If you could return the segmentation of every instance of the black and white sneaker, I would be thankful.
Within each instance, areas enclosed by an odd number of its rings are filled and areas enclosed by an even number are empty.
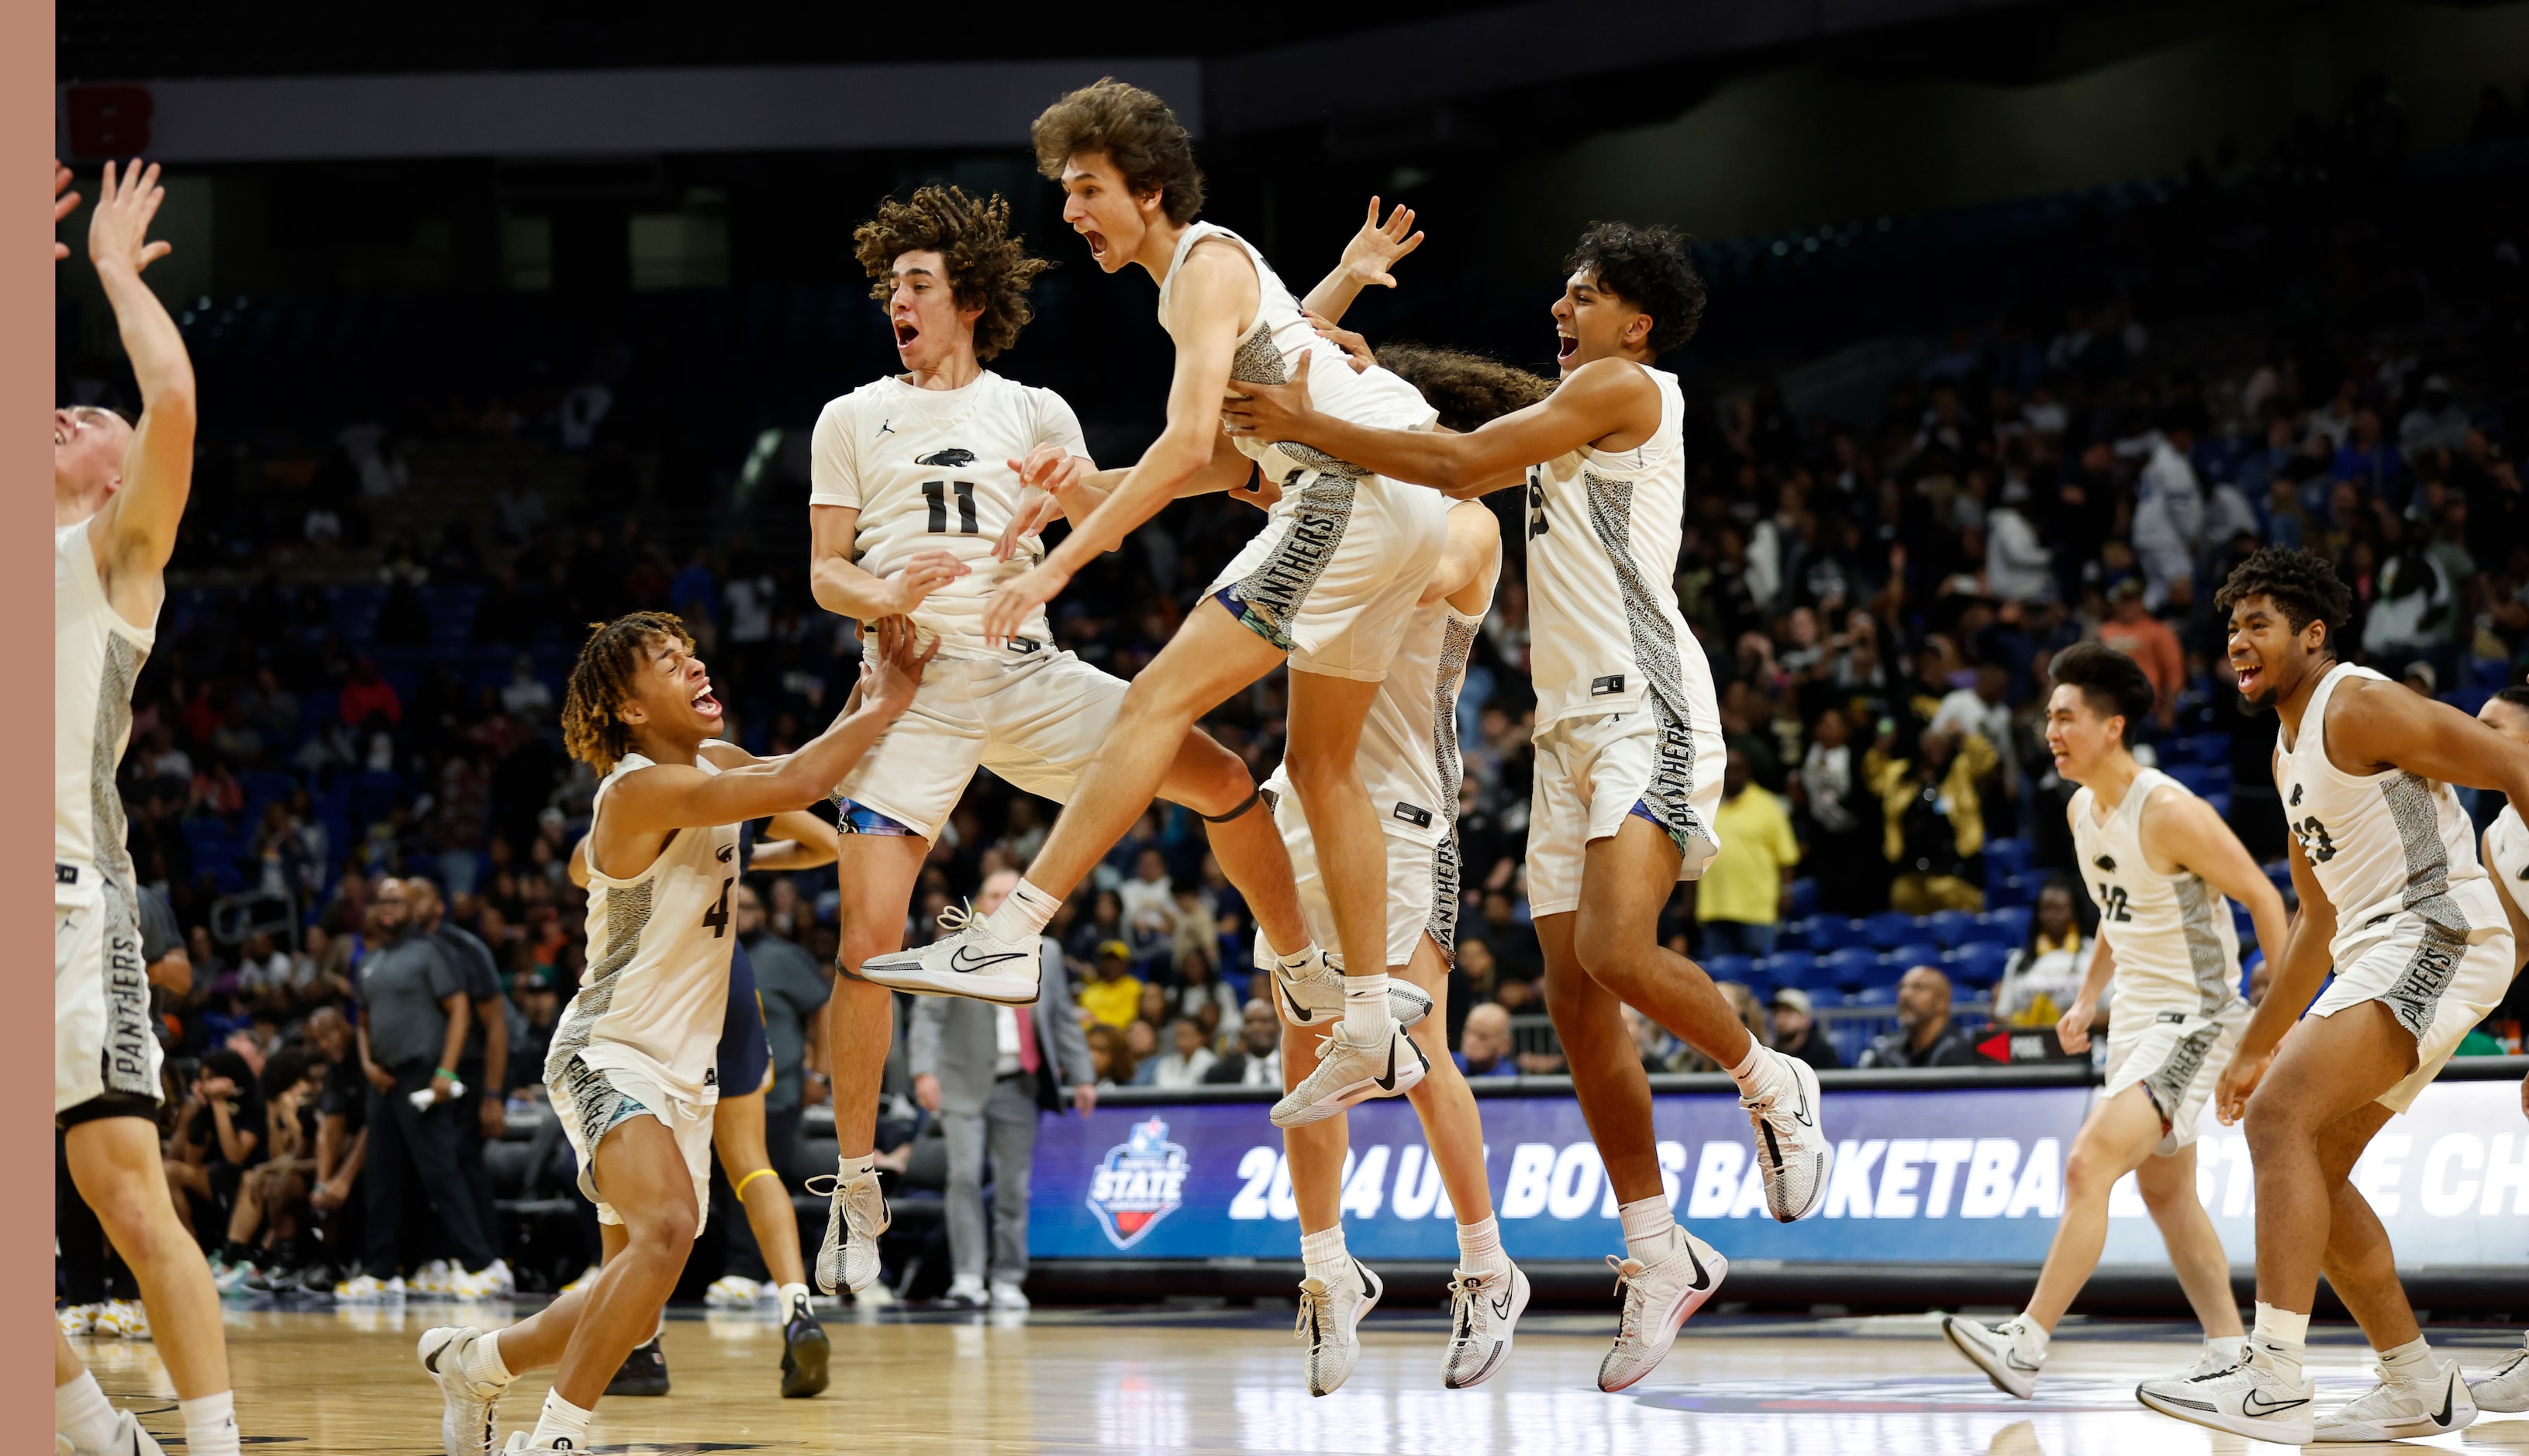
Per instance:
[[[1791,1223],[1808,1215],[1820,1206],[1827,1191],[1833,1146],[1822,1133],[1822,1100],[1815,1071],[1805,1061],[1760,1047],[1759,1053],[1775,1060],[1780,1068],[1771,1090],[1761,1095],[1742,1098],[1742,1107],[1749,1113],[1769,1210],[1779,1222]]]
[[[807,1295],[797,1295],[786,1312],[783,1329],[784,1351],[780,1366],[781,1375],[780,1393],[783,1398],[807,1398],[821,1393],[830,1384],[829,1366],[831,1349],[829,1337],[812,1312]]]
[[[1274,1105],[1269,1118],[1276,1127],[1295,1127],[1322,1120],[1359,1102],[1409,1093],[1428,1071],[1428,1058],[1402,1027],[1393,1028],[1387,1037],[1367,1043],[1353,1042],[1344,1023],[1338,1020],[1319,1046],[1318,1065],[1296,1087]]]
[[[803,1185],[811,1194],[831,1197],[830,1216],[816,1267],[816,1281],[825,1294],[860,1293],[877,1282],[882,1267],[878,1241],[890,1225],[891,1214],[883,1194],[880,1174],[874,1168],[847,1178],[833,1174],[809,1178]],[[814,1187],[821,1179],[830,1185],[824,1189]]]
[[[464,1356],[476,1340],[487,1337],[483,1330],[470,1326],[429,1328],[419,1339],[417,1353],[420,1363],[437,1383],[443,1395],[443,1456],[491,1456],[497,1450],[496,1410],[507,1385],[470,1380],[463,1373]]]
[[[1998,1389],[2020,1400],[2031,1399],[2042,1357],[2035,1353],[2034,1331],[2021,1316],[1992,1326],[1956,1316],[1947,1316],[1942,1322],[1943,1332],[1948,1341],[1987,1375]]]
[[[1374,1273],[1355,1260],[1348,1272],[1331,1281],[1311,1277],[1301,1282],[1295,1336],[1307,1340],[1307,1385],[1313,1397],[1329,1394],[1341,1387],[1355,1368],[1359,1354],[1358,1325],[1376,1305],[1383,1292],[1383,1284]]]
[[[961,907],[948,907],[938,917],[945,934],[929,945],[866,959],[859,970],[861,978],[889,989],[913,994],[965,998],[1011,1005],[1033,1004],[1040,993],[1041,945],[1035,936],[1019,943],[1004,943],[988,934],[983,917]]]
[[[670,1381],[667,1364],[659,1337],[655,1336],[630,1351],[604,1392],[608,1397],[663,1397],[670,1393]]]
[[[1629,1388],[1656,1369],[1665,1359],[1683,1322],[1714,1296],[1727,1272],[1728,1261],[1710,1246],[1680,1226],[1674,1229],[1670,1254],[1652,1264],[1609,1255],[1607,1262],[1618,1273],[1617,1291],[1623,1300],[1618,1337],[1601,1363],[1599,1388],[1610,1393]]]
[[[2252,1340],[2246,1359],[2226,1371],[2198,1376],[2145,1381],[2135,1388],[2139,1402],[2165,1415],[2252,1439],[2287,1445],[2309,1445],[2314,1438],[2314,1383],[2304,1375],[2287,1379]]]
[[[1295,970],[1267,952],[1264,956],[1264,967],[1271,972],[1276,1012],[1286,1024],[1305,1029],[1323,1028],[1342,1020],[1345,975],[1340,958],[1313,946],[1305,963]],[[1390,1013],[1398,1026],[1410,1028],[1428,1014],[1433,1002],[1427,995],[1402,978],[1391,976],[1388,993]]]
[[[1450,1285],[1452,1336],[1444,1366],[1444,1386],[1451,1389],[1469,1388],[1488,1378],[1503,1366],[1513,1344],[1516,1323],[1531,1300],[1530,1280],[1514,1264],[1503,1268],[1479,1270],[1456,1269]]]
[[[2374,1388],[2315,1422],[2314,1442],[2389,1442],[2435,1435],[2459,1429],[2474,1422],[2479,1410],[2455,1361],[2439,1366],[2429,1378],[2398,1381],[2385,1366],[2374,1366],[2381,1381]]]
[[[2512,1413],[2529,1412],[2529,1342],[2523,1348],[2512,1351],[2507,1359],[2486,1375],[2468,1384],[2470,1396],[2480,1412]]]

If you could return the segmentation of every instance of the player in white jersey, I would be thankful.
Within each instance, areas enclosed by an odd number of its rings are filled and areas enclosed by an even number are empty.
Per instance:
[[[604,775],[592,803],[587,840],[589,971],[558,1023],[544,1070],[550,1103],[579,1161],[579,1189],[624,1236],[595,1281],[493,1336],[464,1325],[425,1331],[417,1354],[444,1393],[443,1443],[447,1456],[482,1456],[495,1448],[497,1402],[517,1373],[554,1365],[554,1380],[534,1431],[513,1431],[508,1452],[584,1451],[592,1409],[632,1349],[650,1337],[707,1213],[719,1045],[726,1018],[739,825],[805,808],[823,798],[911,704],[928,661],[904,619],[886,619],[857,704],[797,752],[762,761],[719,738],[724,712],[679,619],[644,611],[600,626],[583,648],[567,684],[561,716],[566,748]]]
[[[74,1183],[134,1273],[178,1400],[189,1451],[232,1456],[240,1449],[216,1291],[205,1260],[170,1204],[157,1131],[161,1069],[117,771],[131,731],[131,695],[165,596],[164,574],[188,497],[196,414],[195,379],[178,328],[139,274],[170,247],[145,237],[163,195],[156,167],[107,165],[89,228],[88,252],[119,329],[143,404],[136,427],[109,410],[80,405],[53,412],[55,482],[55,1107]],[[116,1412],[57,1328],[55,1373],[56,1433],[76,1452],[133,1456],[160,1448],[129,1412]],[[57,220],[80,201],[56,167]]]
[[[2100,913],[2100,935],[2081,991],[2058,1025],[2065,1051],[2083,1052],[2101,999],[2113,979],[2107,1079],[2066,1160],[2065,1211],[2031,1298],[2022,1314],[1996,1326],[1953,1315],[1943,1321],[1948,1339],[2008,1394],[2029,1399],[2053,1330],[2096,1266],[2105,1242],[2111,1187],[2131,1172],[2207,1339],[2190,1376],[2228,1369],[2240,1358],[2243,1333],[2231,1288],[2229,1259],[2197,1196],[2195,1143],[2200,1116],[2246,1022],[2236,938],[2225,895],[2248,908],[2260,943],[2279,953],[2289,938],[2283,897],[2214,809],[2176,781],[2135,761],[2129,738],[2155,701],[2153,684],[2132,658],[2093,641],[2058,652],[2051,663],[2046,733],[2059,775],[2080,785],[2068,810],[2081,876]]]
[[[1305,375],[1285,388],[1243,386],[1249,398],[1225,404],[1222,417],[1242,440],[1294,442],[1460,499],[1526,484],[1533,668],[1537,696],[1536,768],[1529,836],[1529,892],[1547,968],[1546,999],[1622,1216],[1628,1254],[1618,1265],[1627,1311],[1599,1377],[1603,1389],[1622,1390],[1652,1371],[1669,1351],[1679,1324],[1717,1290],[1727,1262],[1676,1224],[1658,1161],[1647,1081],[1620,1008],[1629,1003],[1732,1072],[1752,1121],[1770,1211],[1785,1222],[1809,1214],[1823,1198],[1829,1161],[1814,1072],[1756,1042],[1700,967],[1659,944],[1657,919],[1679,880],[1699,876],[1710,857],[1725,756],[1709,671],[1669,588],[1685,512],[1684,406],[1675,376],[1653,365],[1692,337],[1705,294],[1677,233],[1602,223],[1583,235],[1554,307],[1562,381],[1550,398],[1463,435],[1365,427],[1314,406]]]
[[[2136,1394],[2150,1408],[2201,1425],[2278,1443],[2395,1439],[2458,1429],[2475,1416],[2455,1364],[2434,1362],[2398,1281],[2386,1231],[2348,1174],[2370,1140],[2435,1077],[2464,1035],[2501,999],[2515,968],[2513,938],[2450,784],[2500,789],[2516,802],[2529,796],[2529,747],[2448,706],[2336,659],[2352,597],[2324,557],[2268,547],[2235,566],[2216,600],[2229,617],[2228,649],[2242,699],[2281,718],[2274,775],[2291,832],[2288,855],[2300,908],[2272,984],[2216,1089],[2216,1108],[2227,1122],[2243,1111],[2255,1171],[2257,1318],[2243,1361],[2232,1370],[2191,1379],[2144,1381]],[[2314,1391],[2300,1365],[2321,1268],[2379,1353],[2380,1385],[2323,1419],[2313,1420]]]
[[[1065,188],[1064,215],[1107,272],[1138,264],[1159,284],[1158,317],[1176,347],[1175,371],[1162,434],[1091,513],[1039,565],[996,589],[982,623],[988,644],[1012,640],[1077,570],[1182,493],[1233,487],[1264,471],[1283,490],[1262,533],[1212,585],[1167,646],[1140,674],[1027,875],[999,909],[922,949],[866,962],[861,974],[895,989],[954,994],[991,964],[1034,965],[1038,934],[1065,896],[1141,814],[1201,716],[1287,661],[1290,667],[1289,766],[1317,833],[1347,977],[1345,1012],[1316,1074],[1275,1105],[1277,1125],[1328,1115],[1354,1100],[1410,1092],[1426,1060],[1394,1019],[1384,962],[1384,852],[1376,817],[1354,766],[1363,724],[1444,536],[1441,503],[1318,452],[1242,451],[1221,433],[1218,404],[1233,381],[1285,379],[1313,351],[1339,358],[1258,252],[1236,234],[1198,220],[1203,189],[1186,133],[1159,97],[1108,80],[1062,97],[1035,123],[1039,167]],[[1356,374],[1339,366],[1320,371],[1322,404],[1348,419],[1426,428],[1432,413],[1409,385],[1382,369]],[[1268,922],[1276,949],[1316,956],[1315,946],[1288,946]]]
[[[980,765],[1029,792],[1067,802],[1082,770],[1113,729],[1128,684],[1054,647],[1040,606],[1001,638],[989,640],[979,621],[989,594],[1044,555],[1035,535],[1049,494],[1022,487],[1023,468],[1072,483],[1093,468],[1070,408],[1051,392],[1020,386],[983,369],[1028,319],[1027,284],[1042,268],[1007,232],[1006,204],[935,186],[884,205],[855,235],[858,256],[887,304],[904,370],[827,405],[812,444],[812,587],[821,606],[863,621],[904,613],[940,647],[914,707],[840,786],[839,972],[827,1022],[834,1063],[838,1163],[816,1278],[829,1293],[866,1288],[880,1273],[877,1240],[888,1221],[873,1159],[877,1102],[893,1025],[891,990],[943,991],[1020,1004],[1037,997],[1035,937],[1015,959],[985,956],[937,985],[918,978],[862,979],[869,962],[901,947],[908,902],[931,842]],[[1283,847],[1242,760],[1189,724],[1156,790],[1208,818],[1212,851],[1268,939],[1299,963],[1314,964]]]
[[[2520,964],[2529,963],[2529,822],[2524,822],[2520,801],[2512,799],[2498,815],[2482,838],[2483,862],[2502,900],[2514,943],[2515,978]],[[2524,1337],[2524,1344],[2485,1375],[2468,1383],[2470,1395],[2480,1412],[2510,1413],[2529,1412],[2529,1337]],[[2529,745],[2529,685],[2504,688],[2482,705],[2479,720],[2508,737]],[[2521,1088],[2522,1112],[2529,1117],[2529,1080]]]

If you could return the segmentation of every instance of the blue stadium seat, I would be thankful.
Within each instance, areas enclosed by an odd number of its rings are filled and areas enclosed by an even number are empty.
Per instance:
[[[1990,931],[2000,933],[1993,942],[2014,949],[2026,942],[2032,910],[2024,906],[2006,906],[1990,910],[1980,917],[1980,923]]]
[[[1848,998],[1846,1004],[1860,1006],[1889,1006],[1895,1004],[1896,991],[1893,985],[1874,985],[1865,987]]]
[[[2043,882],[2038,876],[2015,874],[1988,884],[1985,894],[1985,902],[1990,908],[2022,907],[2033,905],[2036,894]]]
[[[1821,954],[1839,948],[1867,943],[1867,934],[1860,921],[1831,914],[1820,914],[1805,920],[1805,944],[1808,948]]]
[[[1791,887],[1790,902],[1785,913],[1792,918],[1807,917],[1815,913],[1818,902],[1818,885],[1815,877],[1803,877],[1793,880]]]
[[[2218,816],[2227,820],[2231,814],[2233,801],[2232,794],[2227,790],[2218,790],[2201,795],[2207,804]]]
[[[2218,766],[2190,763],[2170,765],[2164,771],[2173,779],[2201,797],[2217,791],[2227,792],[2231,784],[2231,777],[2227,763]]]
[[[2006,837],[1988,840],[1983,847],[1989,882],[2006,876],[2026,873],[2031,863],[2031,849],[2027,840]]]
[[[1894,969],[1895,976],[1901,976],[1907,970],[1918,965],[1940,966],[1944,963],[1942,947],[1930,943],[1912,943],[1893,948],[1884,959],[1883,964]]]
[[[1747,982],[1755,964],[1754,957],[1739,954],[1718,954],[1703,958],[1699,963],[1713,982],[1732,981]]]
[[[1919,938],[1913,916],[1890,909],[1864,917],[1862,922],[1868,943],[1882,950]]]
[[[1818,982],[1848,990],[1856,989],[1869,983],[1879,963],[1879,952],[1867,947],[1852,946],[1835,950],[1821,959],[1817,973]]]
[[[1963,946],[1953,952],[1948,961],[1949,972],[1956,982],[1981,990],[1990,988],[2000,980],[2012,952],[2010,947],[1988,943],[1978,943]]]
[[[2179,739],[2174,746],[2177,755],[2198,764],[2227,766],[2230,761],[2232,742],[2229,734],[2215,732],[2194,734]]]
[[[1932,940],[1947,948],[1965,944],[1974,938],[1977,930],[1976,917],[1971,911],[1940,911],[1926,917],[1926,926]]]
[[[1810,989],[1816,980],[1816,958],[1807,951],[1793,950],[1779,952],[1760,961],[1756,974],[1771,981],[1778,988]]]

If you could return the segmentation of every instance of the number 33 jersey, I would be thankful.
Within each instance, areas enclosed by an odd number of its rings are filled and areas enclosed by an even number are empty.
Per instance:
[[[544,1072],[550,1086],[575,1056],[596,1070],[632,1072],[696,1105],[717,1101],[717,1051],[725,1023],[734,930],[729,899],[739,867],[739,825],[677,830],[652,863],[638,875],[619,880],[605,875],[590,858],[586,936],[589,963],[580,987],[559,1020]],[[654,762],[630,753],[601,781],[592,805],[592,836],[614,786]],[[706,758],[695,764],[705,775],[718,772]]]
[[[2238,998],[2239,965],[2236,932],[2225,898],[2199,876],[2185,870],[2164,875],[2152,869],[2139,839],[2145,803],[2156,794],[2193,797],[2186,787],[2155,769],[2140,770],[2114,812],[2100,823],[2095,796],[2086,785],[2075,792],[2069,809],[2083,884],[2099,909],[2101,932],[2115,957],[2113,1025],[2123,1030],[2142,1015],[2177,1011],[2191,1017],[2214,1017]]]
[[[997,587],[1042,560],[1043,544],[1032,536],[1006,564],[993,560],[994,546],[1021,504],[1023,489],[1010,464],[1044,444],[1086,458],[1087,452],[1075,413],[1058,395],[985,372],[961,390],[918,389],[890,375],[827,404],[811,437],[811,504],[857,509],[854,563],[878,577],[893,576],[919,552],[944,550],[968,566],[971,573],[935,590],[913,616],[917,626],[940,637],[942,657],[1006,659],[1007,652],[987,650],[980,631],[984,604]],[[1049,644],[1050,631],[1041,609],[1019,629],[1026,640]]]

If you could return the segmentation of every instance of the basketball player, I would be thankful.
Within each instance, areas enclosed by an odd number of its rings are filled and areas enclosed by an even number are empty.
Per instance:
[[[106,165],[88,232],[88,253],[115,318],[143,403],[136,426],[106,409],[79,405],[54,411],[55,517],[55,1107],[72,1180],[134,1274],[178,1400],[189,1453],[235,1456],[240,1447],[216,1290],[200,1248],[178,1220],[162,1164],[158,1128],[161,1052],[151,1021],[136,894],[116,773],[131,730],[131,695],[165,597],[164,573],[188,498],[196,415],[195,377],[177,326],[139,275],[172,248],[145,236],[164,195],[157,167]],[[56,1326],[56,1441],[82,1456],[133,1456],[161,1449],[129,1412],[113,1408]],[[57,219],[78,201],[57,168]]]
[[[721,1036],[715,1054],[720,1095],[713,1107],[713,1145],[777,1290],[784,1326],[780,1391],[786,1399],[820,1394],[829,1384],[830,1340],[812,1311],[794,1211],[767,1147],[765,1100],[774,1078],[773,1058],[752,960],[743,941],[732,937],[727,994]],[[834,829],[812,812],[794,811],[773,817],[769,826],[778,838],[739,848],[739,872],[809,870],[834,862],[838,837]],[[665,1396],[671,1385],[660,1332],[629,1352],[605,1393],[618,1396]],[[588,888],[587,837],[581,837],[567,860],[567,875],[581,889]],[[619,1255],[625,1239],[621,1225],[600,1222],[601,1261]],[[864,689],[857,687],[844,706],[847,715],[861,704]]]
[[[838,1165],[816,1278],[826,1293],[865,1289],[881,1271],[877,1241],[888,1221],[874,1161],[876,1108],[893,1023],[890,988],[963,994],[1016,1005],[1036,998],[1038,962],[1034,930],[1013,957],[984,952],[941,981],[868,974],[868,962],[901,946],[907,908],[928,849],[980,765],[1023,789],[1062,802],[1114,726],[1127,684],[1056,648],[1041,609],[990,639],[981,620],[990,592],[1043,553],[1023,515],[1020,466],[1090,468],[1075,415],[1056,394],[1016,384],[982,367],[1014,341],[1030,314],[1025,292],[1044,266],[1008,235],[1006,203],[933,186],[887,204],[855,233],[858,257],[887,304],[904,370],[828,404],[812,436],[812,591],[827,610],[865,620],[908,615],[941,653],[914,707],[840,786],[839,970],[827,1021],[834,1081]],[[1242,761],[1187,721],[1172,739],[1156,791],[1206,816],[1212,852],[1277,951],[1330,981],[1308,940],[1281,842]]]
[[[1529,891],[1547,970],[1547,1002],[1622,1218],[1628,1254],[1614,1263],[1626,1297],[1618,1338],[1599,1371],[1602,1389],[1624,1390],[1664,1359],[1680,1323],[1718,1289],[1727,1261],[1676,1224],[1657,1159],[1648,1085],[1620,1007],[1631,1004],[1732,1072],[1752,1120],[1769,1210],[1784,1222],[1809,1214],[1824,1195],[1831,1146],[1820,1129],[1818,1084],[1808,1065],[1758,1045],[1701,968],[1658,944],[1657,917],[1680,880],[1699,877],[1712,855],[1724,751],[1710,673],[1667,584],[1685,513],[1684,405],[1675,375],[1653,364],[1693,336],[1705,296],[1680,234],[1599,223],[1580,239],[1555,305],[1561,382],[1549,398],[1465,434],[1365,427],[1314,404],[1305,361],[1288,387],[1248,386],[1222,408],[1225,425],[1243,442],[1286,441],[1463,499],[1525,483],[1529,492],[1528,552],[1537,750],[1527,865]]]
[[[544,1070],[553,1109],[580,1161],[580,1192],[597,1204],[601,1222],[621,1224],[625,1243],[592,1283],[488,1339],[474,1327],[439,1327],[422,1335],[417,1354],[444,1393],[443,1440],[448,1456],[481,1456],[492,1449],[496,1402],[516,1372],[554,1365],[557,1374],[534,1431],[513,1431],[508,1452],[584,1451],[592,1409],[631,1349],[650,1336],[705,1218],[718,1044],[726,1014],[739,824],[806,807],[824,796],[909,705],[926,665],[908,622],[887,620],[877,628],[877,667],[860,704],[795,753],[762,761],[718,738],[724,713],[678,618],[639,611],[598,627],[576,661],[561,711],[566,748],[604,774],[592,803],[588,840],[590,971],[559,1021]]]
[[[1343,1010],[1316,1072],[1274,1106],[1277,1126],[1317,1120],[1366,1097],[1410,1093],[1428,1062],[1393,1014],[1386,968],[1385,855],[1377,818],[1355,766],[1364,722],[1443,544],[1443,505],[1327,455],[1258,447],[1251,460],[1220,432],[1217,404],[1233,379],[1280,380],[1313,351],[1330,355],[1319,381],[1327,408],[1346,418],[1424,429],[1433,414],[1406,383],[1382,369],[1351,373],[1253,246],[1198,216],[1204,191],[1186,133],[1160,98],[1110,79],[1062,97],[1035,123],[1040,169],[1062,182],[1066,217],[1105,272],[1138,264],[1159,284],[1158,316],[1177,350],[1164,431],[1109,495],[1040,565],[999,584],[981,613],[980,634],[991,647],[1027,639],[1046,603],[1081,568],[1181,493],[1230,487],[1263,473],[1281,488],[1264,528],[1211,587],[1172,640],[1133,682],[1028,874],[999,909],[922,949],[867,961],[862,974],[892,989],[946,994],[994,994],[978,973],[1000,964],[1033,978],[1037,937],[1061,900],[1161,791],[1199,717],[1288,659],[1291,672],[1287,768],[1315,835],[1340,944],[1327,952],[1289,938],[1258,909],[1268,943],[1298,970],[1342,966]],[[1277,897],[1287,869],[1276,836],[1269,863]]]
[[[2434,1361],[2398,1282],[2386,1230],[2347,1175],[2369,1141],[2436,1076],[2460,1040],[2502,998],[2516,965],[2512,936],[2450,784],[2463,783],[2529,800],[2529,746],[2336,655],[2351,597],[2324,557],[2268,547],[2235,566],[2216,601],[2229,615],[2229,652],[2244,700],[2281,718],[2274,775],[2293,836],[2287,851],[2300,905],[2292,940],[2215,1094],[2226,1121],[2243,1106],[2256,1179],[2257,1320],[2241,1364],[2215,1375],[2142,1382],[2137,1397],[2150,1408],[2201,1425],[2286,1445],[2325,1440],[2389,1440],[2457,1429],[2476,1415],[2456,1366]],[[2301,1370],[2309,1314],[2322,1268],[2379,1355],[2382,1383],[2321,1421],[2313,1421],[2314,1388]]]
[[[2030,1399],[2052,1331],[2096,1266],[2106,1238],[2110,1189],[2129,1171],[2162,1234],[2180,1283],[2206,1333],[2205,1349],[2185,1378],[2228,1369],[2239,1361],[2243,1339],[2223,1244],[2197,1196],[2195,1140],[2199,1118],[2247,1020],[2235,934],[2224,895],[2248,907],[2261,944],[2279,956],[2290,934],[2282,896],[2214,809],[2169,776],[2136,763],[2130,736],[2154,704],[2154,686],[2132,658],[2095,641],[2059,652],[2052,661],[2046,733],[2059,775],[2080,785],[2068,810],[2082,879],[2100,912],[2100,937],[2080,992],[2058,1025],[2065,1052],[2084,1052],[2101,998],[2114,979],[2107,1079],[2066,1160],[2066,1208],[2031,1300],[2022,1314],[1994,1327],[1952,1315],[1943,1321],[1948,1339],[2009,1395]]]
[[[2502,904],[2513,938],[2515,962],[2529,962],[2529,824],[2524,824],[2520,799],[2508,801],[2482,837],[2483,860]],[[2489,1375],[2469,1383],[2469,1394],[2480,1412],[2514,1413],[2529,1411],[2529,1337]],[[2529,686],[2512,686],[2491,697],[2478,713],[2479,720],[2508,737],[2529,745]],[[2523,1114],[2529,1116],[2529,1080],[2521,1088]]]

